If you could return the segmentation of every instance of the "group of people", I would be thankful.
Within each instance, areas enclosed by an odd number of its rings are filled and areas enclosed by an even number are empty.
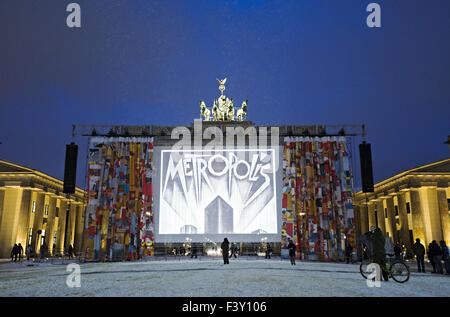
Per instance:
[[[433,269],[432,273],[444,274],[442,262],[443,260],[446,274],[450,274],[450,265],[449,250],[445,242],[446,241],[440,241],[440,245],[438,245],[435,239],[428,245],[428,250],[427,252],[423,244],[421,244],[420,239],[416,238],[416,243],[411,247],[417,260],[418,272],[425,272],[425,255],[426,253]],[[379,228],[372,227],[370,231],[361,237],[361,240],[366,247],[370,245],[370,250],[366,250],[371,253],[372,262],[379,264],[381,268],[386,268],[386,253],[387,255],[386,248],[387,241]],[[402,249],[399,243],[393,249],[395,255],[397,259],[401,259]],[[384,280],[388,281],[388,273],[383,269],[382,271]]]
[[[21,259],[22,260],[24,250],[20,242],[19,244],[15,244],[12,249],[11,252],[10,257],[11,255],[11,259],[12,263],[14,261],[15,263],[18,259],[20,263]]]
[[[13,247],[11,251],[10,258],[11,256],[11,262],[23,261],[22,260],[24,252],[23,246],[19,242],[18,244],[16,243]],[[47,244],[43,243],[40,248],[39,256],[42,258],[48,256],[48,249]],[[30,258],[35,257],[34,251],[31,245],[28,245],[25,250],[26,257],[29,262]],[[67,250],[67,251],[68,258],[70,259],[74,259],[72,258],[76,255],[74,248],[70,244]],[[53,245],[55,251],[56,248],[55,245]]]
[[[370,231],[366,233],[360,237],[361,242],[365,245],[365,249],[362,256],[366,257],[369,253],[372,261],[377,264],[382,268],[382,274],[384,281],[388,281],[389,275],[386,269],[386,241],[384,236],[381,230],[372,226]]]
[[[229,264],[230,250],[231,252],[231,257],[235,257],[236,258],[237,249],[234,243],[231,243],[231,248],[229,242],[227,238],[224,238],[224,240],[221,245],[223,260],[224,260],[224,264]],[[294,243],[290,238],[289,242],[287,247],[289,251],[290,261],[291,261],[291,265],[296,265],[295,260],[296,247]],[[266,248],[265,258],[270,260],[273,251],[271,246],[270,243],[267,243]]]
[[[12,263],[13,262],[20,261],[18,262],[22,261],[23,256],[24,252],[23,245],[22,247],[21,243],[16,243],[13,247],[10,255]],[[32,245],[28,245],[25,250],[25,253],[28,261],[33,255],[33,250],[31,246]]]
[[[173,252],[173,254],[177,255],[184,256],[186,252],[186,249],[184,247],[180,246],[179,248],[174,248],[172,252]]]
[[[418,271],[425,273],[425,267],[424,263],[425,253],[427,253],[428,258],[432,266],[432,273],[440,274],[444,274],[443,266],[445,268],[446,274],[449,275],[450,273],[450,265],[449,250],[444,240],[440,240],[440,245],[438,245],[435,239],[430,243],[428,247],[428,251],[426,252],[424,245],[420,243],[420,239],[416,239],[416,242],[413,246],[413,251],[416,257],[418,267]],[[442,260],[445,263],[442,266]]]
[[[238,249],[236,245],[232,242],[230,247],[230,243],[227,238],[224,238],[224,240],[221,245],[222,253],[224,264],[229,264],[229,258],[230,256],[236,258],[237,258]],[[272,251],[272,249],[269,243],[267,244],[266,253],[266,258],[270,258]]]

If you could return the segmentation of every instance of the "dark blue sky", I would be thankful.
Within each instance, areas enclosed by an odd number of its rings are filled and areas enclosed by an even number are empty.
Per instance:
[[[0,158],[28,166],[62,179],[64,167],[65,144],[71,141],[71,127],[72,123],[89,124],[187,125],[199,116],[198,100],[204,99],[209,106],[219,93],[215,77],[228,77],[226,94],[238,101],[249,99],[248,119],[258,124],[367,124],[367,140],[372,144],[374,176],[376,182],[403,170],[448,157],[448,148],[443,143],[450,132],[450,0],[425,0],[365,1],[361,0],[221,1],[79,0],[82,12],[82,28],[78,29],[66,27],[66,5],[72,1],[33,1],[1,0],[0,5],[0,138]],[[366,6],[371,2],[380,3],[382,10],[382,29],[371,29],[366,26]],[[80,146],[77,184],[83,186],[87,138],[74,138]],[[355,173],[359,179],[358,152],[355,152]],[[355,145],[362,140],[356,137]]]

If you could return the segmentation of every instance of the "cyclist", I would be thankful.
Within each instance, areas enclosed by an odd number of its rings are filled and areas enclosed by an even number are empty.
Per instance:
[[[379,228],[375,228],[373,225],[370,232],[367,237],[368,241],[370,241],[372,246],[372,261],[378,264],[382,270],[382,274],[385,281],[388,281],[388,273],[386,270],[386,259],[385,242],[385,238]]]

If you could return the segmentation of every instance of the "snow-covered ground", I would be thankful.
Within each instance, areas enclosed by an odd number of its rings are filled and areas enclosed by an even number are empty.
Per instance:
[[[65,282],[70,272],[66,271],[67,266],[58,261],[53,263],[44,263],[28,266],[24,263],[0,263],[0,296],[149,296],[214,297],[218,296],[229,297],[265,296],[269,297],[292,296],[394,296],[406,297],[413,296],[450,296],[450,276],[412,272],[410,279],[406,284],[400,284],[393,281],[382,282],[380,288],[369,288],[359,272],[359,264],[304,262],[297,261],[297,266],[291,266],[288,260],[273,259],[265,260],[250,258],[231,259],[229,265],[224,265],[220,258],[209,258],[169,260],[163,259],[148,261],[104,263],[91,263],[81,264],[81,288],[69,288]]]

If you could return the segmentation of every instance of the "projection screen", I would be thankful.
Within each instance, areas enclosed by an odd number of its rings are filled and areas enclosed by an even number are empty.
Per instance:
[[[155,149],[155,166],[158,166],[155,177],[155,198],[154,205],[156,210],[155,225],[155,242],[219,242],[226,236],[230,241],[251,242],[259,242],[263,241],[280,242],[280,234],[281,203],[277,189],[281,188],[281,176],[277,172],[279,165],[279,149],[271,148],[260,149],[178,150],[160,147]]]

